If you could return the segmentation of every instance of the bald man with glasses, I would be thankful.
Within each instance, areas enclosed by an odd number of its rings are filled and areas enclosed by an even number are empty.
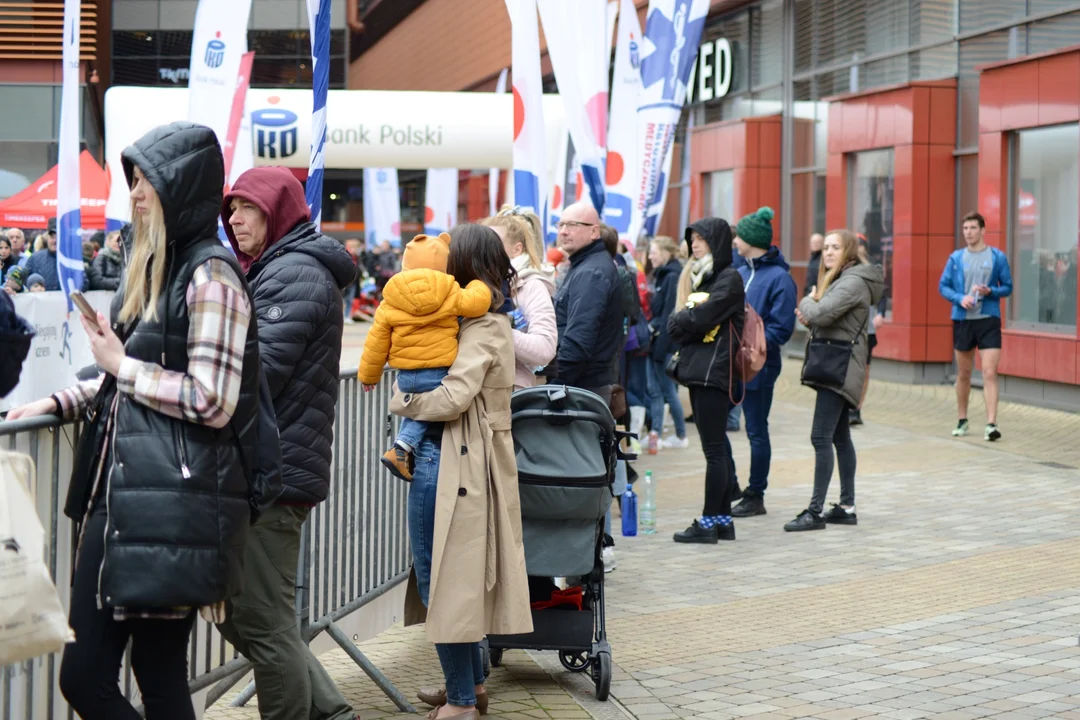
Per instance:
[[[616,354],[623,336],[621,298],[617,270],[600,237],[600,219],[596,210],[587,203],[578,203],[566,208],[558,225],[557,243],[570,257],[570,269],[555,298],[555,307],[559,341],[556,359],[558,375],[549,382],[587,389],[610,401],[611,387],[617,380]]]

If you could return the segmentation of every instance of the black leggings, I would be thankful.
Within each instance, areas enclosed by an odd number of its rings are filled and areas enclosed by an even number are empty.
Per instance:
[[[856,452],[852,443],[848,415],[851,405],[839,393],[826,389],[818,389],[811,435],[811,441],[815,451],[815,465],[813,493],[809,509],[815,513],[821,515],[834,467],[833,447],[838,461],[841,488],[840,505],[853,506],[855,502]]]
[[[691,386],[689,390],[691,405],[706,461],[705,496],[702,515],[707,517],[731,515],[732,480],[730,470],[729,446],[726,435],[727,418],[730,401],[726,390]]]
[[[105,512],[94,511],[88,521],[76,567],[70,605],[70,625],[76,634],[76,642],[65,647],[58,681],[64,697],[83,720],[142,720],[140,716],[122,694],[119,685],[119,671],[128,640],[132,640],[131,667],[142,695],[147,720],[194,720],[195,715],[187,684],[187,646],[195,615],[194,611],[184,620],[134,620],[115,622],[112,608],[98,609],[96,600],[99,569],[104,551]]]

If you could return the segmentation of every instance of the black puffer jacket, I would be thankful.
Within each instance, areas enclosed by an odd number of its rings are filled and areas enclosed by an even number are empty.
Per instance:
[[[157,608],[206,605],[232,597],[241,591],[244,550],[250,516],[251,489],[245,469],[245,458],[255,457],[254,419],[257,412],[260,375],[257,328],[253,318],[243,346],[243,364],[238,404],[229,423],[221,428],[181,421],[154,410],[118,389],[113,377],[106,378],[94,406],[102,411],[89,419],[76,460],[65,513],[80,520],[89,504],[99,456],[107,458],[95,507],[108,513],[104,555],[100,572],[99,601],[108,607]],[[241,267],[216,237],[216,221],[224,179],[223,159],[213,131],[185,121],[153,129],[122,153],[123,168],[130,184],[137,165],[158,194],[164,213],[168,258],[156,319],[121,324],[118,318],[124,292],[114,296],[111,325],[124,342],[126,356],[180,373],[187,373],[189,308],[185,297],[195,269],[214,257],[229,264],[243,283]],[[114,430],[108,438],[104,431],[111,417]]]
[[[679,347],[672,340],[668,331],[668,319],[674,311],[678,293],[678,283],[682,269],[682,265],[677,258],[672,258],[669,262],[655,270],[653,279],[655,292],[650,301],[650,310],[652,318],[650,326],[657,332],[652,342],[651,357],[655,362],[663,362],[667,354],[674,352]]]
[[[87,267],[89,287],[90,290],[117,290],[123,267],[123,261],[120,253],[105,246]]]
[[[706,218],[695,223],[685,230],[685,239],[690,243],[692,231],[705,238],[710,248],[714,265],[710,275],[704,278],[697,292],[709,292],[708,299],[687,310],[681,310],[670,317],[668,327],[671,339],[680,345],[680,358],[677,371],[677,380],[684,385],[715,388],[729,390],[729,379],[733,372],[731,353],[733,333],[737,345],[745,319],[745,295],[742,278],[732,264],[732,232],[727,222],[717,218]]]
[[[278,502],[314,505],[328,497],[335,411],[338,396],[343,324],[343,289],[356,280],[357,267],[341,243],[324,235],[308,222],[301,222],[268,249],[251,267],[247,276],[254,294],[263,367],[273,397],[281,438],[283,491]]]

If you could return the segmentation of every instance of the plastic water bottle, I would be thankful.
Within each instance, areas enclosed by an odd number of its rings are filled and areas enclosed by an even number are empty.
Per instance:
[[[622,523],[622,536],[637,536],[638,524],[638,499],[633,490],[632,486],[628,485],[626,490],[622,495],[621,511]]]
[[[656,530],[656,486],[651,471],[646,471],[643,481],[640,514],[640,524],[642,534],[647,535],[655,534]]]

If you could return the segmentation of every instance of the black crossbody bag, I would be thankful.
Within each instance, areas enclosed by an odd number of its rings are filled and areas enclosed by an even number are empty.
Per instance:
[[[820,338],[812,335],[808,344],[802,372],[802,382],[838,389],[843,387],[856,342],[837,339]]]

